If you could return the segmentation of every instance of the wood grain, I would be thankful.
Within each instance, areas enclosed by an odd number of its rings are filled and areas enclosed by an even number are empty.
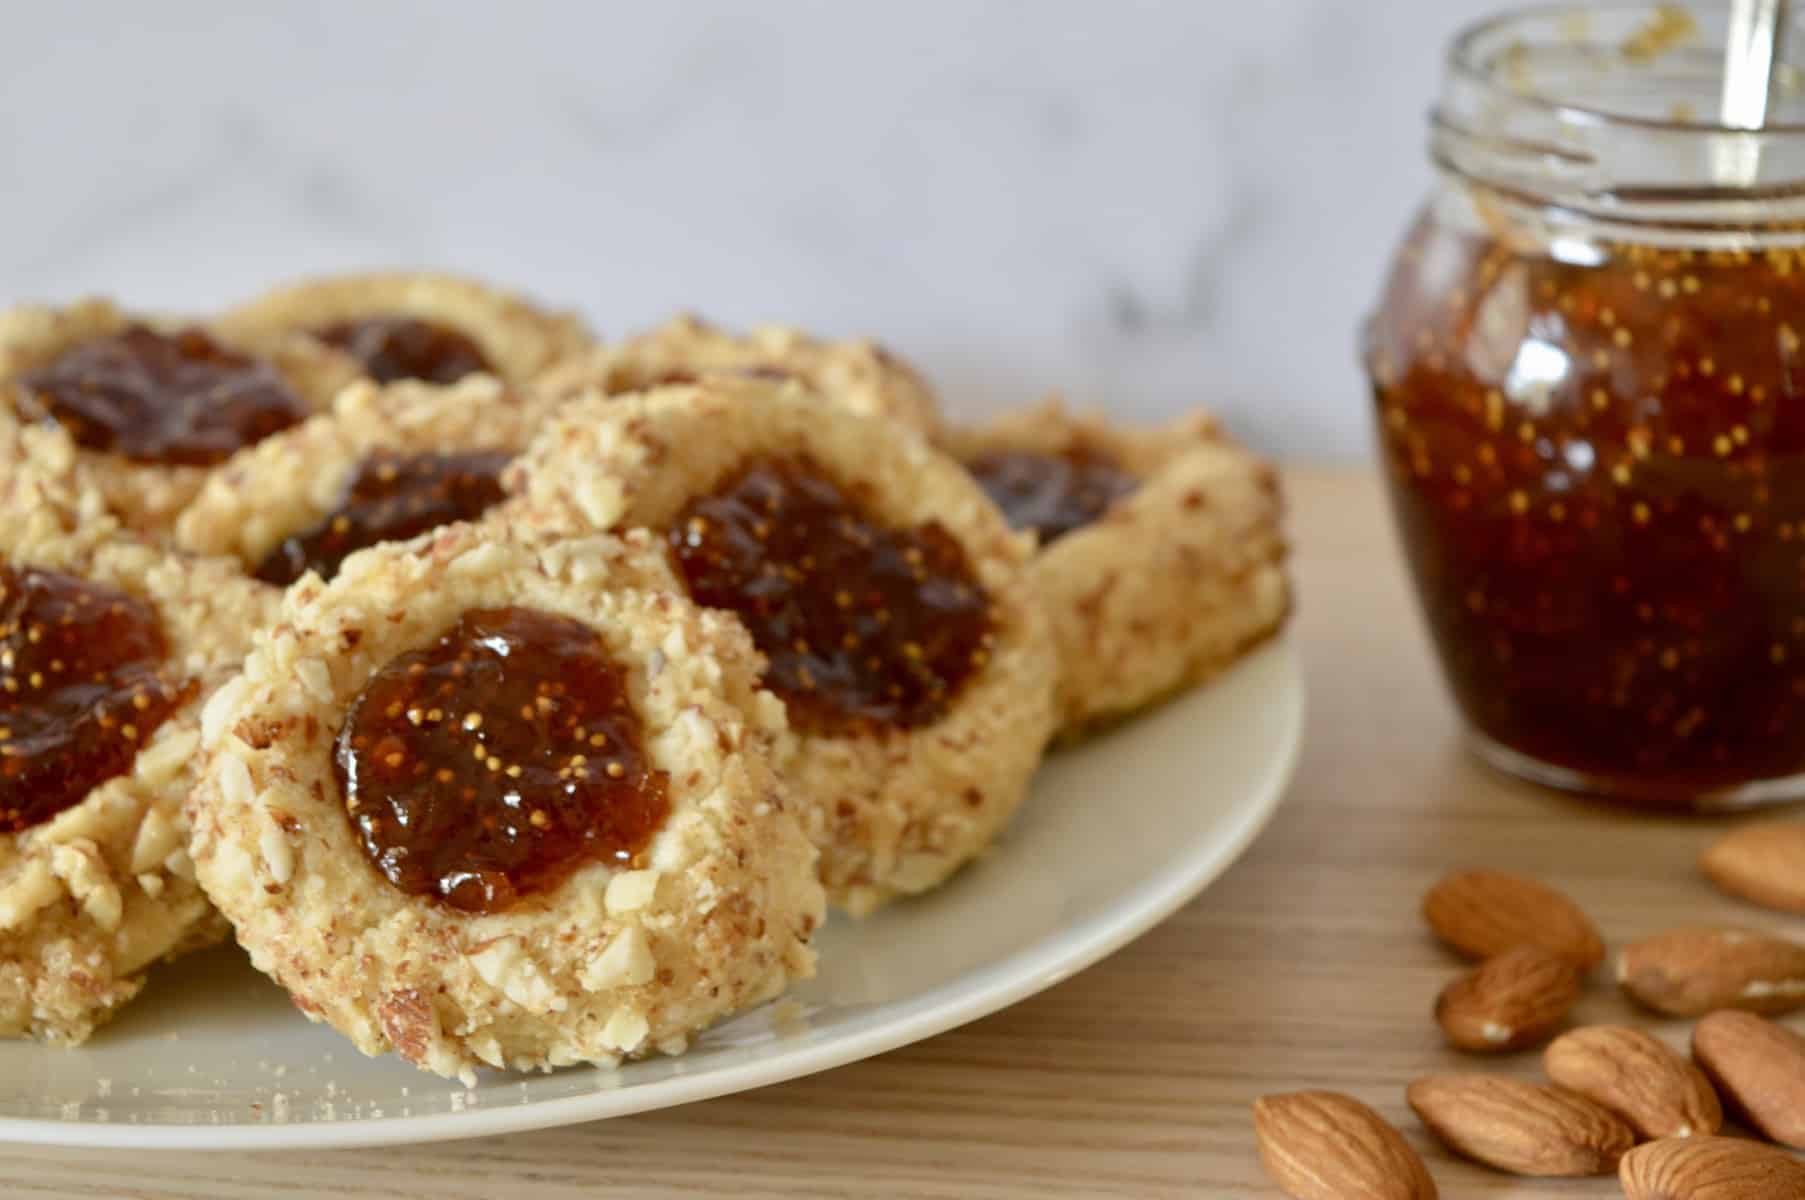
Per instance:
[[[1490,775],[1464,756],[1403,575],[1376,483],[1363,471],[1290,473],[1300,595],[1297,631],[1307,662],[1311,710],[1304,760],[1283,810],[1244,860],[1181,913],[1102,964],[997,1016],[887,1056],[767,1090],[613,1122],[453,1144],[331,1153],[168,1155],[0,1147],[0,1193],[21,1197],[239,1200],[312,1196],[429,1198],[651,1196],[1038,1198],[1052,1196],[1277,1197],[1257,1167],[1248,1106],[1261,1093],[1314,1087],[1344,1090],[1372,1104],[1407,1132],[1450,1197],[1613,1196],[1613,1187],[1515,1180],[1453,1161],[1430,1141],[1404,1107],[1403,1086],[1416,1075],[1472,1065],[1444,1047],[1429,1013],[1437,991],[1461,966],[1432,942],[1415,915],[1422,890],[1447,868],[1465,863],[1528,873],[1569,890],[1615,945],[1681,921],[1731,920],[1805,936],[1805,919],[1766,916],[1716,894],[1697,874],[1693,861],[1724,822],[1634,816],[1561,798]],[[1682,1044],[1685,1026],[1632,1013],[1599,972],[1577,1018],[1634,1023]],[[1532,1051],[1494,1065],[1530,1079],[1538,1069]]]

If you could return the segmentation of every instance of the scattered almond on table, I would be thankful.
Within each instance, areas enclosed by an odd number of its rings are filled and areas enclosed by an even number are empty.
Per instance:
[[[1489,1053],[1516,1051],[1542,1042],[1557,1030],[1581,995],[1583,978],[1579,969],[1569,961],[1539,946],[1521,945],[1493,957],[1447,986],[1436,1001],[1435,1017],[1451,1045],[1467,1051]]]
[[[1469,958],[1483,960],[1524,945],[1537,945],[1570,961],[1584,971],[1590,971],[1604,958],[1603,942],[1589,918],[1565,895],[1533,880],[1497,871],[1465,870],[1447,875],[1425,895],[1423,915],[1436,935],[1453,950]]]
[[[1671,930],[1637,942],[1620,952],[1617,977],[1624,990],[1635,1000],[1655,1012],[1676,1017],[1696,1017],[1720,1009],[1737,1009],[1777,1016],[1805,1007],[1805,946],[1755,930],[1691,927]]]
[[[1478,963],[1444,987],[1433,1010],[1446,1041],[1462,1051],[1496,1054],[1549,1042],[1541,1058],[1548,1084],[1483,1073],[1438,1074],[1413,1081],[1405,1097],[1424,1127],[1454,1154],[1500,1171],[1527,1176],[1578,1177],[1616,1174],[1628,1200],[1805,1200],[1805,1162],[1770,1144],[1719,1135],[1727,1110],[1770,1141],[1805,1150],[1805,1036],[1765,1018],[1805,1009],[1805,944],[1758,930],[1710,927],[1674,928],[1624,947],[1617,960],[1617,981],[1628,998],[1659,1015],[1700,1018],[1692,1035],[1692,1060],[1645,1031],[1622,1025],[1589,1025],[1555,1036],[1585,988],[1586,975],[1604,958],[1604,942],[1586,914],[1566,894],[1531,879],[1498,871],[1464,870],[1446,875],[1427,892],[1421,910],[1433,933],[1453,951]],[[1438,1194],[1425,1165],[1399,1132],[1364,1103],[1333,1092],[1299,1092],[1261,1098],[1253,1109],[1261,1156],[1268,1175],[1297,1200],[1410,1200]],[[1720,839],[1700,857],[1701,871],[1725,893],[1777,911],[1805,912],[1805,823],[1747,825]]]
[[[1438,1191],[1421,1159],[1397,1130],[1368,1106],[1346,1095],[1316,1091],[1264,1096],[1254,1105],[1254,1122],[1263,1164],[1274,1181],[1299,1200],[1436,1200]]]
[[[1693,1030],[1692,1054],[1722,1096],[1750,1124],[1771,1140],[1805,1150],[1805,1037],[1754,1014],[1722,1010],[1705,1017]]]
[[[1618,1177],[1627,1200],[1797,1200],[1805,1195],[1805,1164],[1774,1148],[1741,1139],[1708,1137],[1660,1140],[1638,1147],[1623,1158]]]
[[[1758,905],[1781,911],[1805,913],[1805,822],[1760,822],[1740,827],[1718,840],[1701,856],[1700,866],[1705,875],[1724,892]]]
[[[1716,1134],[1724,1118],[1719,1098],[1705,1075],[1676,1051],[1645,1032],[1630,1027],[1598,1025],[1577,1029],[1554,1040],[1543,1053],[1544,1071],[1554,1083],[1593,1100],[1623,1118],[1644,1138],[1655,1139]]]
[[[1635,1132],[1609,1110],[1567,1090],[1489,1074],[1432,1075],[1409,1085],[1407,1103],[1437,1138],[1462,1157],[1515,1174],[1545,1177],[1577,1177],[1607,1174],[1616,1170],[1621,1157],[1635,1145]]]

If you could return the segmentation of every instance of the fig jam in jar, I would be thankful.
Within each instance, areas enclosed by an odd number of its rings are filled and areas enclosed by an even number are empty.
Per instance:
[[[1667,808],[1723,808],[1805,796],[1805,100],[1796,68],[1782,61],[1768,127],[1756,135],[1715,125],[1726,11],[1666,4],[1535,10],[1478,26],[1455,42],[1430,141],[1438,182],[1394,259],[1364,340],[1383,467],[1426,620],[1476,751],[1494,766],[1539,782]]]

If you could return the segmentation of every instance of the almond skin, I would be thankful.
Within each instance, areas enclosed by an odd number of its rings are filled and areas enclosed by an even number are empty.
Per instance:
[[[1537,945],[1571,962],[1584,971],[1591,971],[1603,958],[1604,946],[1593,924],[1566,895],[1535,881],[1496,871],[1468,870],[1449,874],[1432,887],[1423,900],[1423,916],[1438,937],[1458,953],[1475,960],[1488,959],[1522,944]]]
[[[1427,1127],[1454,1152],[1482,1164],[1519,1175],[1549,1177],[1605,1176],[1617,1169],[1618,1161],[1635,1143],[1635,1133],[1624,1121],[1598,1104],[1564,1089],[1495,1076],[1467,1074],[1435,1076],[1418,1080],[1407,1089],[1408,1103]]]
[[[1659,1140],[1639,1147],[1623,1157],[1618,1175],[1624,1196],[1631,1200],[1793,1200],[1805,1196],[1805,1165],[1783,1152],[1756,1142],[1720,1137]]]
[[[1541,1043],[1558,1029],[1582,992],[1582,973],[1572,963],[1540,947],[1524,944],[1492,958],[1448,985],[1439,996],[1434,1015],[1451,1045],[1464,1050],[1485,1053],[1508,1052]]]
[[[1770,823],[1749,824],[1731,832],[1707,849],[1700,859],[1701,870],[1721,891],[1767,908],[1805,914],[1805,823]]]
[[[1618,979],[1627,994],[1653,1011],[1672,1016],[1697,1016],[1722,1008],[1778,1015],[1805,1007],[1805,947],[1758,931],[1716,928],[1683,928],[1666,932],[1624,948],[1618,961]]]
[[[1713,1135],[1721,1128],[1723,1116],[1720,1100],[1703,1072],[1670,1047],[1646,1033],[1629,1027],[1599,1025],[1579,1028],[1556,1039],[1543,1053],[1544,1070],[1554,1083],[1590,1099],[1624,1118],[1644,1139]]]
[[[1332,1092],[1314,1091],[1264,1096],[1253,1105],[1255,1131],[1265,1171],[1276,1184],[1298,1200],[1437,1200],[1438,1190],[1420,1158],[1397,1131],[1369,1107],[1348,1096]]]
[[[1754,1014],[1724,1010],[1707,1016],[1693,1029],[1692,1054],[1729,1103],[1766,1137],[1789,1146],[1805,1150],[1805,1037]]]

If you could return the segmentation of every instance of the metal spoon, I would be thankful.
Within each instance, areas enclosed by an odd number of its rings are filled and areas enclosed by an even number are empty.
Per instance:
[[[1732,0],[1720,106],[1720,123],[1726,128],[1753,131],[1762,130],[1767,120],[1777,46],[1791,0]],[[1713,170],[1721,184],[1751,187],[1760,176],[1760,140],[1752,137],[1724,137],[1719,145]]]

